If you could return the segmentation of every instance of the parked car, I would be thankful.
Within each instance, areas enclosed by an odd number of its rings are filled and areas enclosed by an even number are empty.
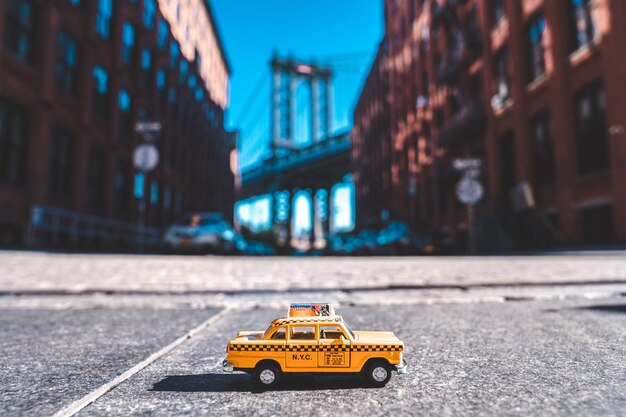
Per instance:
[[[164,236],[164,245],[169,252],[176,253],[210,253],[231,254],[236,252],[241,244],[237,234],[233,228],[221,213],[190,213],[173,223],[167,230]]]

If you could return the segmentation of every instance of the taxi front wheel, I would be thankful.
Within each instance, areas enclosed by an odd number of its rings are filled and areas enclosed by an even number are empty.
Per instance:
[[[377,361],[368,362],[363,371],[364,376],[367,382],[371,385],[377,387],[382,387],[386,385],[389,381],[391,377],[391,368],[389,364],[381,360]]]
[[[257,385],[267,388],[271,388],[275,387],[278,383],[280,379],[281,375],[281,371],[275,364],[271,363],[262,363],[257,366],[253,374],[253,378]]]

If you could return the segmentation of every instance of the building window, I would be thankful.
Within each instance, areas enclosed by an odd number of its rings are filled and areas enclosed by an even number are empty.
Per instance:
[[[140,79],[141,88],[144,89],[150,88],[153,84],[152,58],[152,53],[150,49],[147,48],[142,50],[141,55],[141,64],[142,76]]]
[[[10,102],[0,98],[0,183],[15,185],[22,185],[24,178],[27,146],[27,122],[26,113],[18,106]]]
[[[530,56],[530,80],[533,81],[545,73],[545,34],[547,26],[546,21],[543,15],[539,15],[531,20],[528,32],[530,46],[529,50]]]
[[[94,68],[93,75],[94,88],[93,89],[93,111],[95,116],[101,119],[105,119],[108,118],[109,83],[108,77],[108,73],[103,67],[98,66]]]
[[[56,80],[58,90],[71,95],[76,95],[77,91],[77,48],[76,43],[72,37],[65,32],[60,32],[57,38]]]
[[[111,24],[113,12],[113,5],[112,0],[98,0],[98,7],[96,19],[96,31],[99,36],[103,39],[108,40],[110,37]]]
[[[490,0],[490,14],[492,26],[496,26],[500,24],[500,22],[504,20],[506,16],[505,11],[504,4],[504,0]]]
[[[154,28],[154,23],[156,15],[156,4],[155,0],[144,0],[144,11],[142,20],[146,29],[151,30]]]
[[[166,47],[169,34],[169,26],[166,20],[162,19],[159,20],[158,31],[158,45],[159,49],[165,49]]]
[[[166,74],[164,70],[160,68],[157,72],[156,81],[156,85],[158,90],[161,91],[165,89],[166,83]]]
[[[572,51],[576,50],[586,45],[592,41],[596,35],[596,30],[592,14],[593,0],[570,0],[570,20],[571,44]]]
[[[73,150],[72,139],[69,133],[63,129],[59,128],[55,128],[52,132],[49,154],[48,185],[48,193],[50,198],[57,201],[64,202],[68,201],[71,196],[72,164]]]
[[[129,21],[123,23],[122,30],[122,61],[126,64],[132,64],[134,56],[135,36],[135,31],[134,27]]]
[[[555,177],[555,163],[553,143],[551,132],[551,117],[549,111],[544,111],[535,116],[532,121],[532,134],[534,158],[534,170],[535,176],[534,181],[536,186],[542,186],[554,183]]]
[[[177,100],[177,91],[175,87],[171,87],[168,94],[168,102],[171,104],[175,104]]]
[[[148,71],[151,69],[152,63],[152,54],[150,50],[151,49],[144,49],[143,51],[142,49],[141,60],[141,67],[143,71]]]
[[[184,82],[185,79],[189,71],[189,64],[186,59],[181,59],[179,67],[180,82]]]
[[[132,123],[131,110],[132,100],[130,94],[125,90],[120,90],[118,97],[119,119],[119,133],[120,137],[125,138],[130,137],[132,129]]]
[[[510,87],[509,64],[510,56],[508,48],[504,47],[495,55],[495,69],[496,95],[492,104],[494,108],[501,108],[510,97]]]
[[[195,97],[196,101],[200,102],[201,101],[204,99],[204,91],[202,87],[197,87],[195,93]]]
[[[178,43],[175,41],[171,41],[170,44],[170,64],[171,68],[175,68],[178,62],[178,60],[180,53],[180,49]]]
[[[575,100],[578,172],[583,175],[589,173],[602,170],[609,167],[609,152],[608,133],[606,117],[605,100],[605,95],[602,83],[596,82],[585,87],[575,95]]]
[[[36,31],[35,12],[32,0],[6,0],[4,40],[4,49],[9,52],[22,62],[33,64],[35,60],[35,45]]]
[[[104,171],[105,169],[104,156],[101,150],[94,146],[92,146],[89,153],[87,179],[86,202],[88,208],[94,210],[101,209],[104,202]]]
[[[197,84],[197,79],[195,75],[190,75],[188,81],[188,85],[189,89],[194,90]]]

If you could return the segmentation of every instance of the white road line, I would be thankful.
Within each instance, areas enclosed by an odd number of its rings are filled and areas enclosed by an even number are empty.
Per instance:
[[[199,333],[228,314],[233,309],[229,308],[225,309],[191,330],[184,335],[173,342],[126,371],[111,381],[99,387],[83,397],[60,410],[53,417],[68,417],[73,416],[86,407],[116,387],[141,371],[154,362]]]

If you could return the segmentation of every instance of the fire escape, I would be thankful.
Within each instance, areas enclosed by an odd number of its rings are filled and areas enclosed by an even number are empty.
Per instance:
[[[433,17],[434,28],[447,36],[449,48],[447,56],[440,60],[436,75],[438,82],[448,87],[451,91],[451,100],[453,108],[453,117],[445,125],[440,134],[440,144],[453,153],[466,144],[478,139],[485,133],[487,115],[482,97],[482,85],[479,78],[477,82],[470,79],[468,71],[470,67],[482,53],[482,43],[477,18],[477,12],[475,7],[461,18],[459,12],[459,1],[449,0],[441,4],[434,2]]]

